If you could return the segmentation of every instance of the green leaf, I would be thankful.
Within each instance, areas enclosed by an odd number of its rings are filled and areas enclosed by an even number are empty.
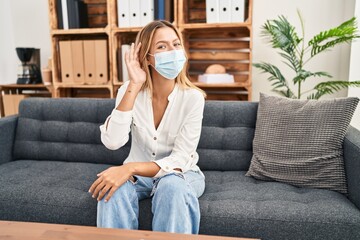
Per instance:
[[[312,47],[311,52],[311,58],[319,53],[322,52],[339,44],[347,42],[351,42],[352,40],[360,36],[356,34],[357,28],[356,19],[355,17],[343,23],[337,27],[321,32],[315,36],[310,40],[308,44]]]
[[[273,91],[286,94],[285,97],[293,98],[294,94],[293,93],[290,89],[288,85],[286,80],[279,69],[275,66],[267,63],[254,63],[253,66],[262,70],[263,70],[263,73],[267,73],[271,75],[268,79],[271,83],[272,81]]]
[[[329,74],[325,72],[315,72],[315,73],[308,71],[301,69],[303,70],[298,71],[296,76],[293,80],[294,84],[305,81],[308,77],[326,77],[330,78],[333,77]]]
[[[324,95],[328,94],[332,94],[342,89],[344,89],[350,87],[360,87],[360,81],[327,81],[329,82],[324,82],[317,84],[313,89],[317,91],[309,96],[308,95],[308,99],[318,99]]]
[[[273,90],[275,89],[271,90],[277,93],[282,96],[289,98],[293,98],[294,99],[296,98],[292,91],[289,89],[285,91],[286,90]]]
[[[283,62],[296,72],[298,72],[301,68],[300,63],[294,51],[290,53],[279,53],[281,56],[287,60],[288,60],[289,63]]]
[[[279,20],[269,20],[262,26],[263,32],[262,30],[262,35],[265,37],[269,37],[273,47],[278,48],[288,53],[293,52],[296,48],[298,44],[303,40],[301,39],[300,39],[295,31],[295,27],[290,24],[287,19],[283,16],[279,16]]]

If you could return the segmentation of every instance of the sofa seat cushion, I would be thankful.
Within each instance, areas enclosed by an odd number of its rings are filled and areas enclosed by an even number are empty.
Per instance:
[[[282,239],[299,239],[299,235],[303,239],[360,239],[360,211],[343,195],[337,192],[323,189],[307,189],[295,187],[284,183],[263,181],[244,176],[246,172],[235,172],[205,171],[206,181],[206,189],[204,195],[200,197],[201,217],[200,233],[219,235],[254,237],[265,239]],[[321,237],[314,236],[314,233],[321,234]]]
[[[96,225],[96,207],[97,203],[87,192],[92,183],[96,178],[96,174],[108,167],[109,165],[85,163],[72,163],[57,161],[47,161],[19,160],[0,165],[0,181],[2,185],[0,189],[0,211],[2,214],[1,219],[6,220],[29,221],[85,225]]]

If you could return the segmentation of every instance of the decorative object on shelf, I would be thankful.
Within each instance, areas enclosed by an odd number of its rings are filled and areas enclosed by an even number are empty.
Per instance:
[[[219,64],[213,64],[209,66],[208,66],[205,71],[206,74],[222,74],[226,73],[226,70],[224,66]]]
[[[52,84],[52,71],[48,68],[43,68],[42,71],[42,79],[45,86],[53,85]]]
[[[360,81],[331,81],[321,82],[312,89],[308,91],[303,92],[301,88],[304,81],[311,77],[324,77],[329,78],[333,77],[329,73],[321,71],[317,72],[312,72],[305,69],[305,65],[312,59],[319,54],[343,43],[350,43],[352,40],[360,37],[357,33],[356,19],[352,18],[336,27],[323,31],[316,35],[305,46],[304,33],[304,23],[299,11],[298,13],[302,29],[302,36],[299,36],[294,27],[284,16],[279,16],[278,19],[269,20],[262,26],[263,32],[263,36],[268,39],[274,49],[280,49],[279,55],[284,59],[284,63],[294,71],[295,75],[291,81],[297,88],[297,93],[292,90],[290,86],[290,81],[286,79],[277,66],[269,63],[256,63],[252,65],[271,75],[268,79],[274,87],[273,91],[283,96],[290,98],[295,98],[299,99],[306,94],[311,94],[306,97],[309,99],[318,99],[327,94],[331,94],[347,87],[360,87]]]
[[[40,70],[40,49],[30,48],[23,48],[18,47],[16,50],[17,55],[21,61],[21,65],[19,65],[18,69],[17,80],[17,84],[37,84],[42,82]]]
[[[209,66],[208,66],[204,74],[199,75],[198,80],[199,82],[206,83],[234,83],[234,76],[230,74],[227,74],[226,71],[225,67],[219,64],[213,64]]]

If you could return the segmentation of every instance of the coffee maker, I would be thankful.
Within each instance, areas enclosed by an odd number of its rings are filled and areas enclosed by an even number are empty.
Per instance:
[[[31,48],[16,48],[16,52],[21,62],[21,66],[20,64],[18,68],[17,80],[17,84],[37,84],[42,83],[42,81],[40,69],[40,58],[39,49]],[[39,53],[37,57],[35,53]],[[36,57],[38,58],[36,62]]]

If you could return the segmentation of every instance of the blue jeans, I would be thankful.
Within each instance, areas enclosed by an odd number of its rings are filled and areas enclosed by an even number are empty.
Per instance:
[[[136,176],[137,180],[135,182],[129,181],[125,182],[113,195],[107,203],[104,202],[105,197],[98,202],[97,215],[97,226],[104,228],[113,228],[138,229],[139,204],[139,200],[152,197],[152,210],[153,216],[152,227],[153,231],[172,232],[181,233],[196,234],[199,232],[200,218],[200,212],[198,198],[203,194],[205,187],[205,178],[201,172],[189,171],[183,174],[181,173],[172,173],[156,179],[146,177]]]

